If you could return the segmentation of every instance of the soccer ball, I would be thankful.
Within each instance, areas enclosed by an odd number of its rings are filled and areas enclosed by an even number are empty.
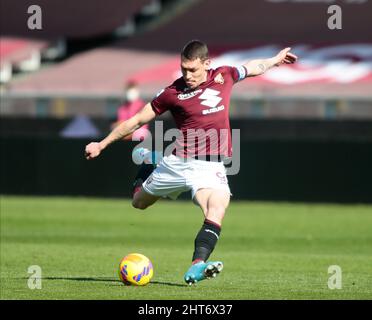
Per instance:
[[[119,276],[122,282],[127,285],[132,285],[143,286],[149,283],[153,275],[153,267],[151,261],[145,256],[141,254],[137,253],[131,253],[124,257],[121,261],[119,265]]]

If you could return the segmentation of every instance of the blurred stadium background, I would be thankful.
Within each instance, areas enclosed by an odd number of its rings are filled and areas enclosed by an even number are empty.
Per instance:
[[[241,167],[239,175],[230,177],[234,196],[238,199],[344,202],[372,202],[372,57],[370,1],[343,1],[342,30],[328,30],[327,25],[329,1],[288,1],[260,0],[249,1],[199,0],[180,1],[142,0],[113,0],[107,1],[83,0],[75,2],[55,1],[2,0],[1,5],[1,194],[130,196],[130,182],[134,175],[135,168],[129,155],[134,143],[122,143],[112,147],[99,162],[85,163],[82,150],[87,141],[105,136],[109,131],[123,98],[125,84],[129,81],[137,81],[143,100],[148,100],[179,75],[178,53],[186,42],[195,38],[203,40],[209,45],[215,65],[227,64],[236,65],[252,58],[269,57],[285,46],[291,46],[300,59],[296,66],[275,69],[260,77],[249,79],[237,85],[233,92],[231,107],[232,128],[241,129]],[[27,25],[28,7],[36,4],[42,8],[42,30],[30,30]],[[172,127],[169,115],[164,115],[165,127]],[[63,136],[68,129],[68,137]]]
[[[77,1],[47,0],[1,0],[0,17],[1,90],[0,163],[1,225],[1,299],[316,299],[371,299],[372,278],[371,274],[372,132],[372,1],[212,0],[81,0]],[[115,143],[96,161],[86,161],[83,152],[86,144],[108,134],[124,98],[126,84],[131,81],[138,82],[142,100],[148,100],[179,75],[179,51],[186,42],[194,38],[203,40],[209,45],[214,65],[225,64],[237,65],[248,59],[269,57],[285,46],[290,46],[300,59],[298,65],[272,69],[263,76],[245,80],[234,88],[231,104],[231,127],[241,132],[241,164],[239,174],[229,177],[233,198],[224,225],[223,236],[214,254],[225,263],[225,270],[216,281],[202,283],[196,288],[185,289],[182,276],[190,262],[193,240],[202,219],[198,208],[187,201],[162,201],[138,216],[130,205],[131,184],[137,170],[130,157],[135,141]],[[154,281],[142,290],[123,288],[117,277],[117,266],[123,255],[134,251],[149,255],[155,267]],[[342,6],[342,30],[327,29],[327,7],[334,2]],[[327,267],[341,265],[344,277],[342,290],[329,290]],[[30,290],[27,286],[29,265],[42,266],[43,290]],[[42,30],[29,30],[27,22],[31,14],[27,13],[29,5],[39,5],[42,10]],[[164,130],[174,126],[169,114],[163,114]]]

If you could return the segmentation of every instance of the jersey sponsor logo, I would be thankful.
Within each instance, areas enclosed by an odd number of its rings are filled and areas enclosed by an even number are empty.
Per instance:
[[[199,97],[199,99],[203,100],[201,103],[201,104],[209,107],[212,108],[216,107],[222,99],[222,98],[218,96],[220,93],[220,91],[215,90],[207,88]]]
[[[184,100],[189,99],[195,96],[201,92],[202,92],[202,89],[199,89],[192,92],[183,94],[180,94],[177,96],[179,100]]]
[[[224,110],[224,105],[221,105],[221,106],[208,109],[202,111],[202,114],[205,115],[212,113],[218,112]]]

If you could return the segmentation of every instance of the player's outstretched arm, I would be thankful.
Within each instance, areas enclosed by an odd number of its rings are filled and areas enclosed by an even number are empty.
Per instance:
[[[131,134],[138,129],[143,125],[153,120],[156,116],[155,112],[154,112],[150,103],[148,103],[135,115],[131,118],[125,121],[121,122],[118,126],[114,128],[108,136],[99,142],[92,142],[87,145],[85,149],[85,156],[88,161],[97,157],[98,157],[101,152],[110,144]]]
[[[298,59],[296,55],[295,55],[290,52],[291,48],[289,47],[282,50],[275,56],[271,58],[267,59],[258,59],[252,60],[248,62],[244,65],[248,71],[248,77],[256,76],[260,75],[264,73],[271,68],[275,66],[279,66],[283,64],[291,64],[295,63]]]

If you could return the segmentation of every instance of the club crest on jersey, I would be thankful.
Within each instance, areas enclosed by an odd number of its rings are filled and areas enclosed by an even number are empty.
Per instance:
[[[179,100],[184,100],[189,99],[195,96],[201,92],[202,92],[202,89],[199,89],[188,93],[180,94],[177,96]]]
[[[214,81],[215,83],[224,84],[224,79],[221,73],[219,73],[214,79]]]

